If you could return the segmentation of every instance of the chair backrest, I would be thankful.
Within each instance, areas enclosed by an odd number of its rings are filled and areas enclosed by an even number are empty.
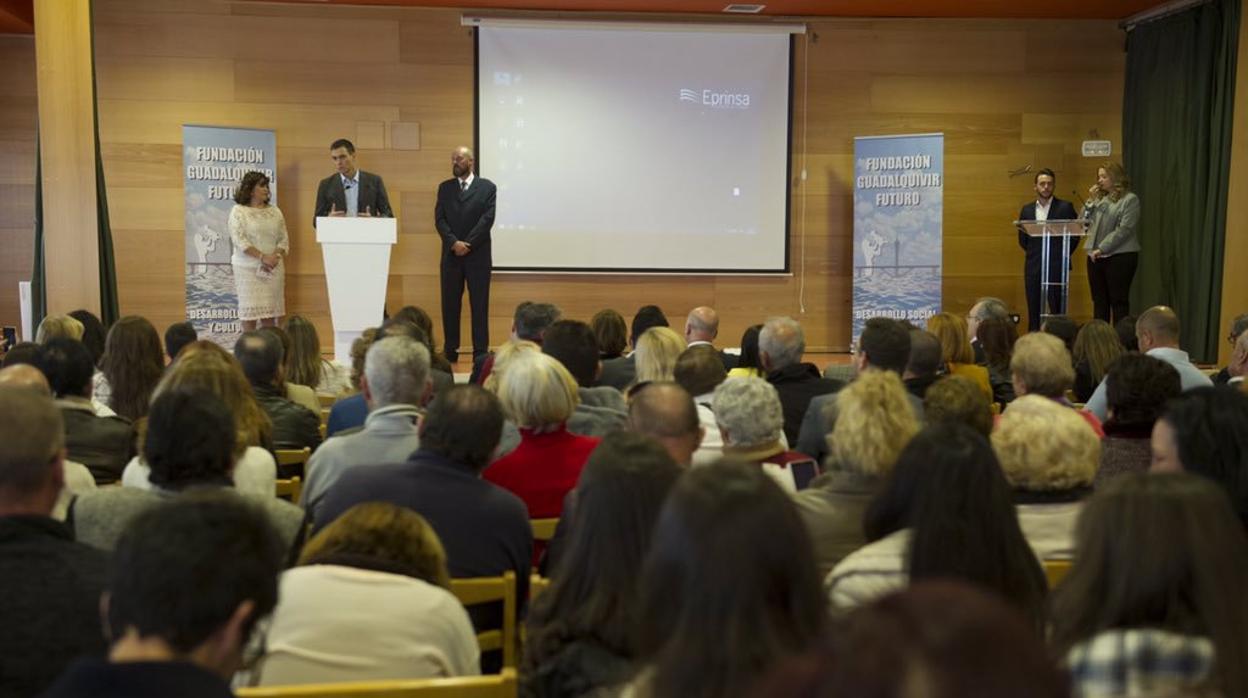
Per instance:
[[[475,677],[354,682],[266,687],[240,688],[235,693],[241,698],[516,698],[518,690],[517,676],[515,668],[504,668],[500,674]]]
[[[452,579],[450,590],[465,607],[489,603],[503,602],[502,629],[479,632],[477,636],[479,646],[482,652],[497,650],[501,650],[503,655],[503,667],[516,667],[516,612],[517,608],[516,589],[516,575],[514,571],[509,571],[498,577]]]
[[[532,536],[535,541],[550,541],[554,536],[559,520],[559,518],[549,518],[531,519]]]
[[[1071,570],[1072,564],[1071,560],[1044,560],[1043,565],[1050,589],[1056,588],[1060,582],[1064,579]]]
[[[310,458],[311,452],[311,447],[307,447],[300,449],[275,449],[278,466],[290,466],[306,464]]]
[[[530,600],[535,598],[549,587],[551,582],[550,578],[546,577],[542,577],[536,574],[530,576],[529,596]]]
[[[339,396],[323,393],[317,393],[318,401],[322,408],[330,408],[337,400]]]
[[[275,481],[275,495],[280,498],[286,498],[292,503],[298,505],[300,502],[303,484],[300,477],[295,476],[289,479],[279,479]]]

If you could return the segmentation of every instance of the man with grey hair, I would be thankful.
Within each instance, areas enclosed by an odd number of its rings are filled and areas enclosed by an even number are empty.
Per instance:
[[[786,449],[781,440],[781,432],[784,417],[779,394],[774,386],[758,377],[729,378],[715,389],[712,406],[722,439],[724,455],[757,464],[783,488],[791,493],[805,488],[818,472],[817,463],[807,455]]]
[[[687,347],[702,345],[712,346],[718,334],[719,324],[719,318],[717,312],[713,308],[706,306],[700,306],[693,309],[687,317],[684,333]],[[726,372],[737,366],[737,357],[722,351],[717,352]]]
[[[1248,313],[1244,313],[1237,316],[1232,320],[1227,338],[1232,347],[1233,352],[1237,351],[1240,342],[1248,332]],[[1227,365],[1212,378],[1215,385],[1221,385],[1229,383],[1237,375],[1230,372],[1232,365]],[[1235,358],[1233,353],[1232,364]],[[1237,376],[1242,378],[1242,373]]]
[[[977,364],[984,364],[986,360],[983,350],[977,339],[977,331],[979,324],[989,319],[1010,320],[1009,308],[1003,300],[993,297],[980,297],[972,306],[967,316],[968,335],[975,354],[975,360]]]
[[[314,517],[328,490],[347,470],[356,466],[404,462],[420,445],[418,429],[421,407],[431,394],[430,366],[431,358],[429,350],[419,342],[407,336],[390,336],[375,342],[367,352],[360,388],[370,410],[361,431],[330,438],[312,456],[307,467],[307,483],[303,492],[303,504]]]
[[[1241,332],[1237,338],[1230,362],[1225,370],[1228,375],[1227,385],[1238,385],[1242,387],[1243,383],[1248,376],[1248,332]]]
[[[64,483],[65,436],[60,412],[47,393],[7,383],[14,374],[7,373],[5,384],[0,386],[0,506],[0,608],[6,631],[0,637],[0,695],[28,696],[41,694],[73,659],[85,654],[102,657],[107,649],[100,623],[99,600],[106,583],[107,554],[75,541],[69,528],[51,517]]]
[[[817,396],[835,392],[845,385],[842,381],[822,376],[816,366],[801,361],[805,348],[804,334],[800,324],[790,317],[774,317],[767,320],[759,335],[759,357],[767,382],[774,386],[783,410],[783,432],[789,444],[797,443],[802,422],[812,399]]]

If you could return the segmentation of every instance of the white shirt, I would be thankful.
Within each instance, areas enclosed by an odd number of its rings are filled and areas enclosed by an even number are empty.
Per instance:
[[[344,188],[348,216],[353,217],[358,215],[359,179],[359,170],[357,169],[353,177],[349,177],[340,174]]]
[[[233,476],[236,490],[243,493],[271,498],[275,496],[276,462],[272,455],[261,447],[248,447],[241,458],[236,461]],[[143,461],[140,456],[134,456],[124,469],[121,481],[123,487],[151,490],[155,488],[150,482],[151,467]]]
[[[1047,203],[1043,203],[1039,200],[1036,201],[1035,206],[1035,221],[1047,221],[1052,202],[1052,198],[1050,198]]]
[[[470,188],[472,184],[475,180],[475,174],[470,171],[467,177],[458,179],[460,183],[459,186],[461,191],[465,191]]]

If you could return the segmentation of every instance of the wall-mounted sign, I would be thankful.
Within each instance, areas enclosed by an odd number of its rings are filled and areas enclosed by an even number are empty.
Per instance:
[[[1112,153],[1111,140],[1086,140],[1082,142],[1082,155],[1085,157],[1109,157]]]

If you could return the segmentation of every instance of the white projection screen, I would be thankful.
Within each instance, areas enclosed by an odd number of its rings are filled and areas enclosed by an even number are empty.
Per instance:
[[[791,34],[777,27],[720,26],[710,29],[686,25],[494,24],[483,19],[478,29],[477,160],[479,174],[498,184],[497,213],[492,236],[494,268],[500,270],[763,273],[788,271]]]

